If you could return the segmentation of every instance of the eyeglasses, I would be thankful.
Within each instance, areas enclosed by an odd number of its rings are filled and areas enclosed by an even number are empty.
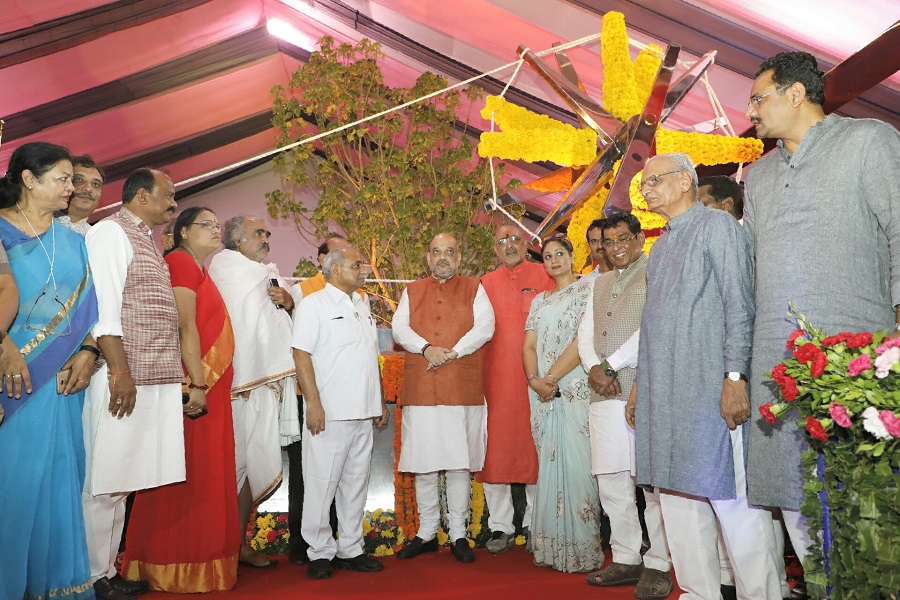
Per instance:
[[[523,237],[518,235],[512,235],[496,240],[496,243],[502,246],[509,244],[513,244],[517,243],[523,239]]]
[[[626,238],[610,239],[603,240],[602,244],[604,248],[609,249],[613,249],[619,246],[624,246],[637,238],[641,234],[639,233]]]
[[[747,105],[748,109],[751,108],[757,109],[763,99],[777,92],[777,93],[782,94],[790,85],[785,86],[781,87],[763,94],[758,94],[750,97]]]
[[[221,227],[218,223],[210,221],[204,221],[200,222],[195,222],[190,224],[189,226],[197,225],[203,227],[212,232],[217,232],[221,231]]]
[[[641,181],[639,187],[641,190],[645,187],[655,187],[659,184],[660,178],[666,175],[683,172],[680,170],[673,171],[657,174],[650,175]]]
[[[68,317],[68,310],[59,298],[57,290],[53,300],[55,304],[54,310],[55,316],[47,324],[42,327],[35,326],[31,322],[34,311],[41,299],[48,296],[46,286],[32,305],[27,315],[24,326],[28,330],[37,332],[52,336],[61,337],[69,336],[72,332],[70,319]],[[66,324],[63,329],[58,326],[64,322]],[[40,309],[39,313],[44,311]]]

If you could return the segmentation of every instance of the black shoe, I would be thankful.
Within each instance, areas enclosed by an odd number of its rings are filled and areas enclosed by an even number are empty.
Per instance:
[[[737,600],[736,586],[732,585],[724,585],[724,584],[720,586],[720,591],[722,600]]]
[[[118,574],[108,580],[113,588],[127,595],[136,596],[144,593],[149,590],[149,582],[142,580],[133,581],[124,579]]]
[[[418,537],[416,537],[404,546],[397,554],[398,559],[410,559],[427,552],[436,552],[438,549],[438,543],[436,537],[427,542]]]
[[[791,592],[790,599],[793,600],[805,600],[808,598],[806,582],[801,578],[795,585]]]
[[[469,545],[467,538],[460,538],[451,544],[450,548],[452,553],[459,562],[466,563],[471,563],[476,559],[473,551]]]
[[[331,561],[327,559],[317,559],[309,561],[307,574],[310,579],[327,579],[331,577],[333,569],[333,566]]]
[[[97,580],[93,585],[95,595],[97,600],[133,600],[134,596],[123,593],[113,587],[109,579],[104,577]]]
[[[296,543],[298,544],[290,544],[289,549],[288,558],[291,563],[298,565],[306,564],[309,560],[307,554],[308,547],[304,544]]]
[[[345,569],[363,572],[378,572],[383,569],[383,565],[381,561],[363,554],[348,559],[340,558],[334,558],[334,566],[340,569]]]

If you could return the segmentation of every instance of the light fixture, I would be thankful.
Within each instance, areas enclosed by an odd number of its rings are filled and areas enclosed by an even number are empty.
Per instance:
[[[312,53],[317,50],[317,41],[305,34],[289,23],[281,19],[274,18],[267,20],[267,29],[269,33],[291,44]]]

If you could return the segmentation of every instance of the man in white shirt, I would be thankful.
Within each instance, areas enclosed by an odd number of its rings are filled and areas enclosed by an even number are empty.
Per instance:
[[[466,536],[471,474],[482,469],[485,455],[485,410],[482,375],[481,348],[493,336],[495,323],[493,309],[479,279],[457,275],[460,262],[458,243],[452,235],[441,233],[431,241],[427,258],[432,276],[412,282],[403,292],[392,322],[394,340],[407,350],[401,401],[402,411],[401,451],[398,471],[416,473],[416,493],[420,524],[416,536],[398,554],[398,558],[407,559],[439,549],[436,537],[439,522],[438,471],[445,470],[451,551],[458,561],[468,563],[476,560]]]
[[[613,561],[608,567],[587,576],[588,584],[600,586],[616,586],[638,583],[635,594],[639,598],[664,598],[672,591],[668,546],[663,526],[658,494],[644,489],[645,507],[644,515],[651,546],[642,558],[640,553],[642,536],[635,499],[635,484],[633,460],[634,436],[625,419],[625,402],[633,384],[637,362],[640,322],[647,291],[647,256],[643,253],[644,237],[639,220],[627,212],[596,221],[602,236],[600,246],[604,250],[614,270],[598,276],[592,287],[578,334],[579,355],[592,389],[589,421],[592,453],[592,470],[597,479],[601,503],[610,520]]]
[[[90,229],[87,219],[96,209],[101,198],[101,191],[105,180],[105,176],[100,168],[89,155],[72,157],[74,172],[72,182],[74,190],[70,198],[68,207],[65,212],[57,217],[58,222],[68,228],[85,236]]]
[[[385,426],[389,417],[380,386],[377,334],[374,320],[365,301],[355,292],[365,280],[362,257],[356,249],[346,248],[330,252],[322,263],[327,284],[324,289],[303,299],[296,308],[293,342],[293,352],[297,375],[304,395],[305,421],[309,434],[302,437],[302,465],[305,490],[301,526],[302,536],[308,544],[308,576],[313,579],[330,579],[334,567],[375,573],[384,567],[381,562],[364,554],[362,528],[373,444],[373,426]],[[334,499],[337,507],[339,535],[334,539],[329,521],[329,508]]]

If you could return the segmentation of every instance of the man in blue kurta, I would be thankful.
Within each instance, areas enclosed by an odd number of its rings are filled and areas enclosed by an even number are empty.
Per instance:
[[[720,576],[717,543],[717,519],[734,569],[739,599],[781,598],[770,513],[747,505],[743,451],[750,408],[746,385],[754,314],[750,245],[738,222],[723,211],[708,209],[697,201],[697,176],[689,158],[683,154],[664,154],[649,160],[643,171],[641,189],[650,210],[667,219],[666,231],[651,250],[647,271],[648,282],[647,297],[641,322],[637,382],[625,413],[636,423],[637,484],[660,488],[660,502],[671,555],[683,599],[706,600],[719,597]]]
[[[755,255],[756,305],[750,385],[754,417],[749,441],[748,476],[750,502],[780,508],[798,558],[803,559],[811,542],[798,509],[803,495],[801,463],[802,438],[792,417],[770,426],[759,416],[758,407],[776,399],[773,384],[765,375],[786,356],[785,341],[797,324],[787,317],[790,300],[817,326],[829,333],[898,329],[900,298],[900,133],[890,125],[873,119],[852,119],[823,114],[824,78],[811,54],[790,51],[766,60],[758,67],[746,113],[756,127],[758,137],[777,138],[779,146],[752,166],[747,174],[744,225]]]

